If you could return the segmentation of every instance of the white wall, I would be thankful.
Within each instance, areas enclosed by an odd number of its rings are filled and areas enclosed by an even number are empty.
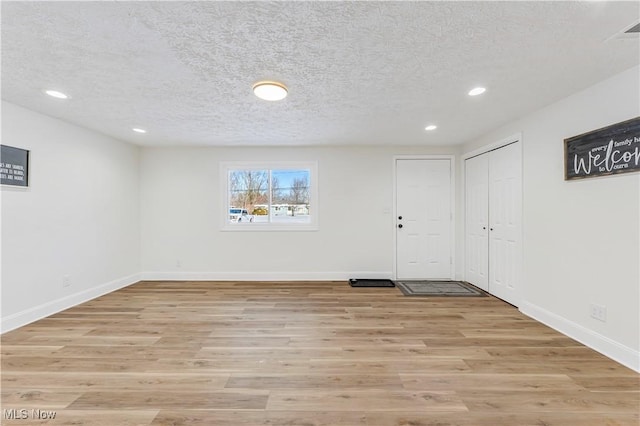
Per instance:
[[[2,246],[1,329],[6,331],[137,281],[140,265],[138,148],[3,101],[2,106],[2,144],[31,150],[30,167],[30,188],[24,189],[2,186]],[[62,287],[64,275],[69,275],[70,286]]]
[[[635,67],[506,126],[478,140],[464,146],[463,151],[468,152],[522,131],[523,153],[523,240],[524,260],[521,310],[640,372],[640,174],[636,173],[569,181],[564,181],[563,156],[563,139],[632,118],[640,116],[640,67]],[[589,306],[593,302],[607,307],[607,319],[604,323],[590,317]]]
[[[393,239],[395,228],[393,217],[393,155],[458,153],[456,148],[398,148],[378,147],[270,148],[146,148],[141,151],[142,270],[145,279],[345,279],[349,277],[391,278],[394,252]],[[222,201],[219,166],[220,161],[260,161],[264,160],[285,161],[318,160],[319,190],[319,231],[292,232],[221,232]]]

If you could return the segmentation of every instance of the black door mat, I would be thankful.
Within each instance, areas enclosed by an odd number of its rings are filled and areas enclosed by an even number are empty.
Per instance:
[[[386,279],[349,279],[350,286],[355,287],[396,287],[393,281]]]
[[[447,297],[484,297],[488,295],[485,292],[474,286],[468,283],[460,281],[428,281],[430,280],[414,281],[405,280],[396,282],[397,287],[401,290],[404,295],[409,296]]]

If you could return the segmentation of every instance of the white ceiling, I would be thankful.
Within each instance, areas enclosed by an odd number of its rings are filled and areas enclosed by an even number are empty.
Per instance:
[[[320,145],[351,144],[444,145],[464,143],[510,121],[640,63],[640,39],[611,37],[640,20],[640,2],[135,2],[2,2],[2,99],[140,145]],[[259,100],[251,92],[252,83],[265,79],[280,80],[289,87],[289,96],[279,104]],[[45,88],[59,89],[73,97],[65,102],[42,95]],[[472,99],[466,93],[478,84],[488,88],[485,94]],[[149,130],[144,136],[131,132],[132,126]],[[432,133],[423,130],[430,122],[439,125]]]

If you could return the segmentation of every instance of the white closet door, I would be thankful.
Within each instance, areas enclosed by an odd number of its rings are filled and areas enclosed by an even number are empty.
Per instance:
[[[396,274],[398,279],[450,279],[452,274],[452,257],[451,234],[452,230],[451,197],[451,161],[447,159],[404,159],[396,161],[396,233]]]
[[[466,208],[465,239],[466,254],[465,259],[465,279],[472,284],[486,291],[489,290],[488,266],[489,204],[489,153],[465,160],[465,204]]]
[[[521,263],[521,162],[520,143],[515,143],[493,151],[489,152],[489,291],[494,295],[518,307]]]

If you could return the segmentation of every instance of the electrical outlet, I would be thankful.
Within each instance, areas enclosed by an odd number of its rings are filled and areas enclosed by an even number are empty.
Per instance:
[[[603,322],[606,322],[607,311],[606,306],[595,304],[590,304],[590,316],[593,318]]]
[[[62,279],[62,287],[69,287],[71,284],[71,280],[69,275],[64,275]]]

